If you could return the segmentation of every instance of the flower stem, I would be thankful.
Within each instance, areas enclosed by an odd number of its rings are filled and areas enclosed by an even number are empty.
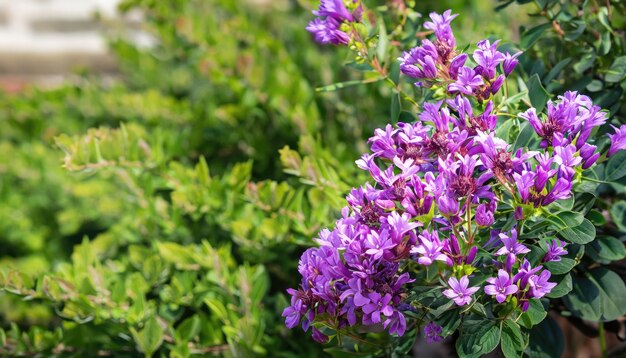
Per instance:
[[[604,326],[603,322],[599,322],[599,341],[601,353],[602,358],[606,358],[608,357],[607,353],[606,340]]]

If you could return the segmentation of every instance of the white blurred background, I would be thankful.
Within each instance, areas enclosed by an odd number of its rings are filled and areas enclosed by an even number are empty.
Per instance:
[[[115,64],[113,59],[107,52],[107,42],[104,36],[104,23],[116,22],[128,24],[135,41],[148,43],[149,39],[139,31],[141,19],[141,14],[127,14],[122,19],[116,10],[119,0],[0,0],[0,87],[9,92],[18,91],[26,85],[35,83],[44,86],[56,84],[75,69],[87,67],[98,73],[115,73]]]

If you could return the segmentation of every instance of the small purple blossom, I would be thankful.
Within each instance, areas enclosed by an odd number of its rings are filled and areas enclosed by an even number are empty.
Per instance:
[[[452,20],[458,16],[458,14],[451,14],[451,10],[446,10],[442,15],[433,12],[429,14],[432,21],[425,22],[423,26],[427,29],[434,31],[435,35],[439,41],[445,44],[447,48],[452,49],[455,45],[455,39],[450,26]]]
[[[419,243],[420,244],[411,249],[411,253],[420,255],[417,261],[420,264],[428,266],[432,264],[435,261],[446,261],[447,257],[442,252],[444,245],[439,239],[437,231],[430,232],[425,230],[418,236]]]
[[[429,324],[424,327],[424,335],[426,339],[427,343],[431,344],[434,343],[439,342],[443,339],[442,335],[441,337],[442,327],[438,325],[433,322],[430,322]]]
[[[306,30],[313,34],[316,41],[322,44],[332,44],[336,45],[347,44],[351,41],[349,35],[339,29],[341,24],[334,18],[329,17],[325,19],[317,18],[311,21],[306,28]]]
[[[500,233],[499,236],[504,246],[498,250],[495,254],[496,256],[507,255],[514,255],[523,254],[531,251],[524,245],[518,242],[517,237],[518,234],[516,228],[512,228],[510,232],[510,236],[504,233]]]
[[[512,281],[508,273],[504,270],[500,269],[497,277],[488,278],[487,281],[490,285],[485,286],[484,291],[489,295],[495,296],[497,302],[502,303],[506,300],[508,296],[517,292],[518,288]]]
[[[569,252],[563,248],[567,245],[561,240],[554,239],[552,242],[547,244],[547,251],[545,255],[542,260],[542,262],[557,261],[561,260],[561,256],[565,255]]]
[[[496,207],[496,203],[492,201],[488,204],[481,204],[477,206],[475,217],[476,224],[480,226],[487,227],[492,225],[494,221],[494,214]]]
[[[496,67],[505,60],[505,56],[501,52],[497,51],[497,46],[499,41],[495,41],[492,45],[489,40],[482,40],[477,45],[478,49],[473,52],[473,59],[478,65],[475,69],[476,73],[481,75],[487,80],[494,78],[496,73]]]
[[[450,288],[443,291],[443,294],[447,297],[451,299],[459,306],[463,306],[469,304],[471,301],[471,295],[478,291],[480,287],[468,287],[469,283],[469,280],[467,276],[464,276],[459,280],[452,276],[448,281]]]
[[[611,125],[615,132],[616,133],[610,134],[606,134],[609,136],[611,144],[607,156],[613,156],[617,151],[626,149],[626,123],[618,128]]]
[[[450,93],[454,93],[458,92],[467,95],[472,95],[478,88],[484,84],[482,77],[478,74],[472,69],[464,66],[459,69],[458,78],[456,81],[447,86]]]
[[[509,76],[513,71],[517,65],[519,61],[518,62],[517,57],[521,55],[523,53],[520,51],[512,55],[509,53],[504,54],[504,60],[502,65],[505,76]]]
[[[534,298],[540,298],[549,293],[558,284],[547,281],[551,276],[550,270],[544,270],[538,275],[533,275],[528,279],[528,283],[530,287],[529,294]]]

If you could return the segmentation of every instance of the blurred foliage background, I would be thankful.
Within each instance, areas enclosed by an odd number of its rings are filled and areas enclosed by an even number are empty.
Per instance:
[[[125,0],[121,10],[141,9],[146,18],[145,28],[158,42],[150,49],[137,48],[111,30],[111,48],[118,60],[120,76],[112,81],[84,71],[60,87],[46,91],[33,88],[16,95],[0,94],[0,305],[0,353],[57,355],[174,356],[206,355],[245,356],[318,356],[323,349],[296,330],[287,330],[280,315],[286,304],[285,288],[297,285],[297,260],[321,228],[332,224],[339,214],[345,192],[366,180],[354,165],[374,129],[388,122],[390,92],[382,86],[362,85],[331,92],[316,92],[317,87],[360,77],[343,66],[348,50],[316,46],[305,29],[316,1]],[[617,92],[605,106],[623,115],[623,81],[585,71],[596,68],[610,68],[621,55],[613,49],[594,56],[589,66],[570,71],[583,48],[564,45],[559,51],[545,50],[554,44],[537,45],[537,41],[558,42],[556,31],[543,33],[534,41],[524,40],[524,30],[543,23],[537,5],[513,5],[496,12],[499,2],[450,0],[435,2],[417,2],[416,9],[423,14],[450,8],[462,15],[454,25],[460,45],[490,36],[529,47],[523,70],[539,72],[550,91],[578,82],[579,88],[602,96],[607,88]]]

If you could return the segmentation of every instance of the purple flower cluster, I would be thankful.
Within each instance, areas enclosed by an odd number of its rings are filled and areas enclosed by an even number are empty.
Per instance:
[[[457,54],[450,23],[455,16],[448,11],[441,15],[432,13],[425,27],[433,31],[437,39],[434,43],[427,40],[400,59],[403,73],[433,85],[443,80],[448,91],[448,99],[424,104],[417,123],[400,123],[376,130],[369,142],[371,151],[355,162],[358,167],[368,172],[373,181],[351,191],[346,198],[348,203],[333,230],[323,229],[315,240],[319,246],[304,251],[298,268],[302,278],[299,289],[288,289],[292,303],[283,312],[287,327],[301,326],[305,331],[312,327],[312,337],[319,342],[328,342],[327,330],[339,332],[353,326],[382,326],[391,334],[403,335],[408,324],[403,313],[414,309],[407,300],[407,284],[414,281],[409,275],[434,265],[440,283],[420,283],[439,287],[442,294],[459,306],[466,306],[477,300],[493,300],[499,304],[516,304],[522,312],[528,309],[530,299],[544,297],[557,285],[550,280],[552,274],[539,263],[561,260],[567,252],[564,243],[556,239],[547,244],[547,253],[535,266],[524,256],[531,251],[523,239],[520,222],[549,204],[570,197],[577,174],[592,166],[601,155],[588,140],[591,131],[606,122],[607,116],[585,96],[570,91],[547,105],[547,114],[540,117],[533,108],[519,115],[533,127],[541,141],[541,150],[513,149],[507,141],[496,136],[497,112],[491,98],[517,63],[517,56],[498,52],[497,42],[481,41],[472,56],[477,66],[466,67],[467,54]],[[352,15],[341,1],[323,1],[316,15],[350,22]],[[610,155],[626,146],[626,125],[611,136]],[[430,341],[440,340],[441,327],[431,323],[423,330]],[[483,285],[470,285],[475,270],[490,276]],[[475,111],[476,98],[481,102],[480,111]]]
[[[416,47],[405,53],[399,58],[401,71],[406,75],[419,80],[415,85],[424,87],[443,86],[450,93],[456,93],[477,98],[481,100],[486,100],[499,91],[505,79],[514,69],[518,62],[517,58],[521,52],[513,54],[501,52],[497,50],[498,41],[492,43],[488,40],[480,41],[472,55],[475,66],[467,66],[468,54],[457,52],[455,39],[450,26],[451,22],[457,15],[448,10],[441,15],[434,13],[429,14],[432,21],[424,23],[425,28],[433,31],[435,35],[435,42],[424,39],[420,46]],[[502,73],[498,74],[499,66]]]
[[[345,45],[350,42],[350,35],[343,30],[341,25],[347,22],[352,22],[360,18],[362,10],[361,5],[353,1],[351,5],[355,8],[351,13],[342,0],[321,0],[319,9],[312,13],[318,17],[309,23],[306,29],[313,34],[316,41],[323,44]]]
[[[338,220],[334,231],[322,230],[316,240],[320,247],[308,249],[300,259],[299,270],[302,278],[300,290],[288,290],[292,297],[291,305],[283,313],[288,327],[292,328],[302,322],[302,328],[306,331],[315,317],[326,317],[336,330],[357,324],[370,325],[381,324],[392,333],[403,334],[406,328],[405,318],[397,308],[404,298],[404,285],[411,281],[407,273],[399,273],[401,260],[408,258],[410,249],[416,242],[415,228],[420,225],[415,222],[409,222],[410,216],[406,214],[401,215],[396,212],[385,212],[378,207],[374,207],[377,198],[368,197],[375,191],[369,186],[352,191],[348,198],[350,205],[343,210],[343,218]]]

